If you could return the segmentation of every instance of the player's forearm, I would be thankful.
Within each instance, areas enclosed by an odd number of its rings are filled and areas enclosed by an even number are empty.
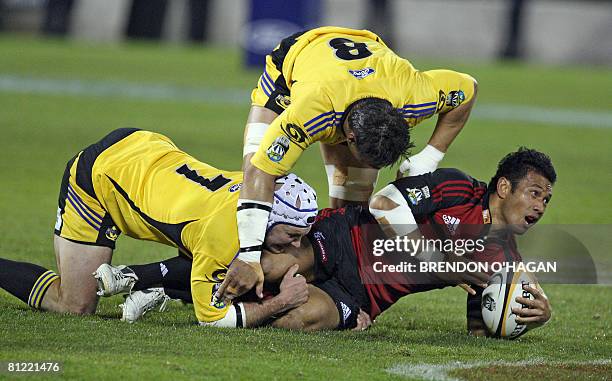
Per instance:
[[[245,168],[245,176],[237,208],[237,214],[238,234],[240,245],[239,259],[246,262],[259,262],[269,216],[272,204],[275,181],[274,176],[268,174],[253,166],[249,168]]]
[[[264,324],[274,316],[282,313],[292,308],[292,305],[288,302],[285,299],[281,294],[260,303],[243,303],[246,316],[245,327],[257,327]]]
[[[477,84],[474,82],[474,94],[470,101],[465,103],[454,109],[443,114],[439,115],[434,131],[428,143],[430,145],[442,152],[445,153],[451,144],[467,122],[472,108],[476,100],[477,90]]]
[[[267,202],[272,202],[276,176],[267,173],[261,170],[252,164],[248,163],[245,167],[243,184],[240,195],[240,199],[246,199],[257,200]]]
[[[245,171],[251,166],[250,161],[254,154],[257,150],[269,126],[278,115],[273,111],[261,106],[253,105],[250,110],[245,129],[243,140],[243,163],[242,170]]]

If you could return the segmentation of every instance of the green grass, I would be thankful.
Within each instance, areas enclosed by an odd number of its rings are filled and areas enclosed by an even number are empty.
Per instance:
[[[553,363],[610,359],[611,348],[612,287],[544,285],[554,309],[554,320],[544,329],[533,331],[514,342],[472,338],[465,335],[465,297],[459,289],[449,289],[407,297],[381,316],[371,330],[362,333],[330,332],[309,334],[268,329],[230,331],[196,327],[191,307],[173,304],[167,314],[151,314],[134,326],[118,322],[120,297],[102,300],[97,316],[83,318],[31,312],[12,296],[0,290],[0,361],[34,361],[51,360],[64,362],[63,377],[74,379],[198,379],[202,378],[275,379],[403,379],[385,370],[401,364],[446,364],[456,361],[466,363],[502,360],[510,362],[536,359]],[[248,98],[243,105],[214,105],[186,102],[0,92],[0,175],[2,179],[0,190],[0,257],[34,262],[54,269],[55,261],[51,242],[59,185],[66,161],[76,152],[117,127],[131,126],[158,131],[170,136],[179,146],[205,162],[227,169],[240,167],[242,130],[248,109]],[[250,89],[260,73],[242,70],[238,51],[215,48],[178,47],[138,44],[92,46],[82,43],[28,39],[0,35],[0,75],[63,79],[98,80],[193,87]],[[577,224],[612,224],[611,155],[612,129],[586,129],[540,124],[472,120],[445,157],[444,166],[457,166],[479,178],[489,179],[500,156],[524,144],[550,153],[559,175],[552,202],[542,223]],[[496,103],[590,110],[612,111],[608,93],[612,85],[611,70],[579,67],[552,68],[514,64],[506,65],[457,63],[451,66],[474,75],[480,82],[479,104]],[[174,255],[173,249],[123,238],[118,243],[113,263],[146,262]],[[326,194],[326,180],[316,146],[301,159],[295,171],[311,182],[322,196]],[[541,376],[553,379],[565,372],[580,380],[588,374],[601,379],[612,377],[612,369],[609,365],[550,367]],[[495,376],[484,367],[458,371],[455,377],[506,377],[519,371],[500,366]],[[413,130],[419,147],[431,133],[432,121]],[[421,69],[448,66],[443,62],[415,61]],[[383,173],[379,187],[393,176],[390,170]]]

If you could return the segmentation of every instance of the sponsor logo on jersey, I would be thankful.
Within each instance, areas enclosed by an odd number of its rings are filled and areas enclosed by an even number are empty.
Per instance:
[[[162,263],[160,263],[159,266],[159,272],[160,270],[162,274],[162,278],[166,276],[167,273],[168,275],[168,268]]]
[[[279,106],[284,109],[286,109],[291,103],[290,97],[285,95],[284,95],[281,94],[277,95],[275,99],[275,103]]]
[[[233,185],[227,190],[231,193],[233,193],[240,190],[242,185],[242,183],[238,183]]]
[[[227,270],[225,269],[217,269],[211,274],[211,278],[213,282],[216,282],[219,283],[224,281]]]
[[[222,284],[218,283],[214,285],[212,289],[212,293],[210,305],[218,309],[222,309],[225,308],[226,304],[222,301],[221,300],[217,300],[216,295],[217,290],[218,290]]]
[[[454,108],[459,106],[465,99],[465,95],[463,91],[461,90],[457,90],[459,91],[451,91],[448,95],[447,99],[446,100],[446,105]]]
[[[443,215],[443,220],[447,227],[451,235],[455,235],[456,231],[457,228],[460,223],[460,219],[456,217],[447,215]]]
[[[439,92],[437,106],[436,113],[440,111],[442,109],[446,102],[446,95],[444,91],[440,90]]]
[[[281,161],[289,149],[290,145],[289,137],[285,136],[281,136],[276,138],[274,142],[269,146],[266,152],[270,160],[277,162]]]
[[[317,243],[320,250],[321,256],[321,260],[323,263],[327,263],[328,259],[325,248],[323,242],[325,239],[324,233],[318,231],[313,234],[313,236]]]
[[[343,323],[346,323],[347,319],[349,318],[351,314],[351,310],[350,309],[347,305],[342,302],[340,302],[343,314]]]
[[[418,188],[407,188],[406,191],[408,196],[408,200],[414,205],[418,205],[418,204],[423,198],[423,192]]]
[[[117,227],[116,226],[112,226],[108,228],[107,229],[105,233],[106,238],[112,241],[116,241],[119,235],[119,231]]]
[[[375,73],[374,69],[369,67],[365,67],[367,68],[356,70],[348,70],[351,75],[360,80],[363,79],[368,76]]]
[[[491,219],[490,212],[488,209],[486,209],[482,211],[483,223],[485,224],[489,224],[491,223]]]
[[[424,198],[426,199],[430,198],[430,191],[428,186],[425,186],[421,188],[422,193]]]
[[[307,148],[305,144],[307,138],[306,134],[301,128],[294,124],[290,123],[286,125],[281,125],[281,129],[293,143],[299,146],[303,149]]]
[[[160,263],[160,270],[163,278],[164,277],[167,275],[168,271],[169,271],[165,265],[166,264]]]

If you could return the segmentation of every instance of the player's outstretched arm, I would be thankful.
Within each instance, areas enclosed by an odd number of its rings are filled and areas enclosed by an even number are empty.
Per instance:
[[[261,252],[265,235],[267,223],[270,214],[275,184],[275,177],[249,164],[245,169],[243,186],[237,208],[238,233],[240,244],[240,251],[237,259],[233,261],[229,268],[226,278],[216,294],[217,299],[227,302],[247,292],[255,286],[257,296],[262,297],[264,278],[260,263]]]
[[[474,93],[471,99],[467,102],[445,113],[441,113],[438,118],[434,131],[428,143],[431,146],[442,152],[446,152],[451,144],[466,124],[477,97],[477,83],[474,81]]]
[[[399,171],[402,173],[406,173],[410,176],[414,176],[430,172],[432,172],[437,169],[439,163],[443,158],[450,145],[466,124],[473,106],[475,104],[477,92],[477,82],[473,79],[473,94],[469,101],[447,111],[440,111],[434,131],[425,148],[420,152],[412,156],[401,164]]]
[[[257,295],[261,297],[263,289],[263,274],[260,263],[261,250],[263,242],[275,184],[275,177],[264,172],[252,165],[250,160],[258,148],[269,126],[279,114],[261,106],[253,105],[250,110],[244,134],[243,157],[243,165],[244,177],[237,211],[238,229],[240,245],[240,255],[232,264],[223,283],[215,295],[216,300],[228,302],[255,287]]]

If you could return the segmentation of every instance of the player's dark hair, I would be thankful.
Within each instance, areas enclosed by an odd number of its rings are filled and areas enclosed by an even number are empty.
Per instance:
[[[490,181],[488,185],[488,192],[492,193],[496,192],[498,180],[502,177],[506,178],[510,181],[513,193],[519,182],[526,177],[529,171],[535,172],[541,175],[554,184],[557,176],[550,157],[543,153],[536,150],[520,147],[518,151],[507,154],[499,163],[496,174]]]
[[[372,97],[361,99],[353,103],[346,111],[349,125],[355,136],[355,142],[357,149],[366,163],[376,168],[386,167],[396,163],[399,159],[408,155],[408,149],[413,146],[410,141],[409,127],[402,114],[387,100]]]

